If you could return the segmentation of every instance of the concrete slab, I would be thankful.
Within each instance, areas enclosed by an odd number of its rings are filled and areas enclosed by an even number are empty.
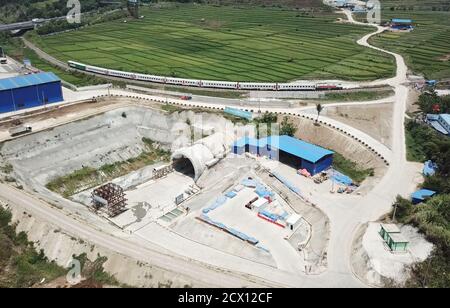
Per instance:
[[[290,244],[284,237],[290,234],[290,231],[286,229],[269,222],[258,217],[256,212],[247,209],[244,205],[258,195],[252,189],[244,188],[235,198],[228,200],[226,204],[212,211],[208,215],[210,218],[255,238],[259,240],[259,244],[270,251],[279,269],[291,272],[299,272],[304,270],[304,262],[300,255]]]

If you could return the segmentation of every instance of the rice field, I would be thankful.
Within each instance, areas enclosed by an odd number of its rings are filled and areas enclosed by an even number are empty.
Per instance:
[[[406,10],[390,10],[391,6],[399,3],[392,1],[385,1],[385,10],[381,12],[383,20],[388,21],[392,18],[408,18],[413,19],[415,26],[414,32],[405,33],[386,32],[371,39],[371,43],[377,46],[402,54],[405,58],[407,64],[412,71],[417,74],[422,74],[429,79],[446,79],[450,78],[450,11],[439,10],[438,1],[430,2],[428,10],[424,10],[425,3],[416,3],[416,0],[404,0],[402,4],[409,5]],[[446,1],[448,9],[450,3]],[[433,12],[433,5],[437,6]]]
[[[187,78],[243,81],[269,81],[278,82],[309,78],[359,80],[370,80],[392,76],[395,68],[393,60],[390,56],[356,45],[355,40],[374,29],[357,26],[335,23],[337,15],[321,12],[312,13],[296,10],[279,8],[218,6],[206,5],[181,5],[167,8],[143,8],[140,13],[146,17],[138,20],[120,20],[87,27],[80,30],[37,38],[36,43],[47,52],[63,61],[72,60],[113,69]]]

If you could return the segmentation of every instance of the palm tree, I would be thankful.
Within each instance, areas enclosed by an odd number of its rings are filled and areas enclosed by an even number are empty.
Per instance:
[[[323,111],[323,106],[321,104],[317,104],[316,107],[317,112],[317,116],[316,123],[317,123],[321,112]]]

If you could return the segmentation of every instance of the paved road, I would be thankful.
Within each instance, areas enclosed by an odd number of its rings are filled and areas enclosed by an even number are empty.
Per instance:
[[[225,254],[189,241],[165,241],[158,244],[169,250],[179,251],[185,257],[165,255],[145,246],[152,246],[151,239],[144,245],[131,239],[127,240],[111,236],[106,233],[97,231],[64,215],[33,198],[2,184],[0,186],[0,195],[4,196],[14,203],[19,204],[66,230],[100,245],[105,246],[124,254],[158,264],[163,267],[169,268],[218,285],[228,286],[233,285],[238,286],[249,279],[248,274],[259,277],[266,283],[287,286],[325,287],[330,286],[364,286],[354,275],[350,264],[352,239],[361,223],[375,220],[388,211],[397,194],[407,195],[413,188],[413,179],[418,169],[416,165],[407,163],[405,156],[404,119],[408,88],[402,85],[406,80],[406,66],[401,56],[387,51],[396,58],[397,72],[396,76],[385,81],[395,88],[394,107],[394,122],[392,130],[393,144],[389,157],[391,163],[385,175],[372,191],[364,196],[351,196],[343,201],[332,200],[329,196],[313,196],[321,209],[329,216],[331,223],[331,235],[328,251],[328,268],[325,273],[312,277],[301,273],[289,273],[249,261],[237,260],[235,256]],[[231,271],[225,274],[188,259],[202,260],[202,262],[217,265]],[[380,49],[370,46],[367,42],[369,37],[384,30],[378,25],[376,31],[362,38],[358,43],[369,48]],[[366,137],[365,134],[351,127],[344,127],[355,134],[361,134],[363,139],[374,146],[378,146],[374,141]],[[351,13],[347,12],[348,20],[353,21]],[[267,110],[275,111],[280,110],[267,106]],[[214,102],[208,102],[216,107],[221,105]],[[203,104],[193,100],[192,104]]]

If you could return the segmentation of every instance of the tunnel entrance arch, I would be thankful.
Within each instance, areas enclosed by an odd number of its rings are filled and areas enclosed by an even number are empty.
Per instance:
[[[192,178],[195,179],[195,169],[193,164],[190,159],[184,156],[182,156],[178,158],[172,160],[174,170]]]

